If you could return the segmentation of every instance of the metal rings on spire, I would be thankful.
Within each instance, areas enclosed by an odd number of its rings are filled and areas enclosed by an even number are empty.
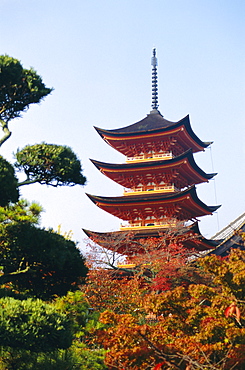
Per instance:
[[[152,108],[157,110],[158,108],[158,90],[157,73],[157,63],[156,52],[156,48],[154,48],[153,51],[153,57],[151,58],[152,72]]]

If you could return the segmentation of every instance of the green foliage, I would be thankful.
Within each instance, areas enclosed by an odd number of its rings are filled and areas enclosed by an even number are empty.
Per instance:
[[[85,326],[88,320],[89,309],[89,305],[86,299],[85,300],[85,295],[79,290],[74,291],[76,292],[69,292],[65,295],[67,296],[60,297],[55,300],[55,304],[56,308],[67,314],[69,316],[73,323],[73,327],[74,333],[80,332],[83,326],[84,327]]]
[[[57,314],[64,316],[69,324],[69,329],[73,336],[72,345],[66,349],[56,349],[53,344],[50,352],[34,352],[26,347],[13,347],[2,347],[0,350],[0,370],[10,370],[14,369],[23,370],[84,370],[99,370],[106,369],[104,362],[105,350],[94,347],[92,349],[87,347],[88,337],[87,324],[91,322],[91,314],[89,313],[88,304],[84,295],[80,290],[73,292],[68,292],[66,296],[56,298],[48,307],[53,307]],[[36,301],[32,299],[33,305],[33,309],[36,313]],[[93,314],[92,321],[95,322]],[[13,316],[11,311],[10,319]],[[98,317],[95,324],[98,323]],[[0,328],[1,331],[1,323]]]
[[[65,314],[59,313],[57,311],[53,306],[45,303],[40,300],[29,299],[21,301],[10,297],[0,298],[0,342],[2,346],[9,346],[13,348],[20,348],[38,352],[50,352],[58,348],[67,348],[71,345],[72,339],[72,335],[70,325],[70,321]]]
[[[0,157],[0,190],[1,188],[0,195],[0,205],[1,207],[5,206],[10,202],[17,202],[17,201],[19,197],[19,192],[17,188],[18,179],[15,176],[15,171],[13,166],[6,160],[1,156]]]
[[[97,350],[89,351],[83,343],[76,342],[69,348],[65,350],[58,350],[48,353],[36,353],[26,350],[18,350],[4,347],[0,353],[0,369],[3,370],[106,370],[107,368],[104,364],[104,350]]]
[[[29,203],[29,202],[23,199],[20,200],[20,201],[14,204],[11,204],[6,207],[0,207],[0,232],[2,232],[2,229],[8,224],[15,223],[19,222],[24,223],[38,224],[40,219],[40,214],[42,211],[42,207],[38,204],[34,202],[33,203]]]
[[[29,105],[33,103],[38,103],[53,90],[46,87],[41,78],[32,68],[28,69],[23,68],[19,60],[13,58],[7,55],[2,55],[0,58],[0,120],[8,122],[12,119],[20,116],[22,112],[28,109]]]
[[[19,184],[13,166],[0,156],[0,320],[0,370],[57,370],[84,370],[88,369],[101,370],[106,368],[104,364],[104,350],[94,348],[91,352],[85,344],[88,333],[86,327],[89,321],[89,307],[83,294],[77,290],[87,272],[84,258],[69,234],[63,236],[51,230],[42,229],[38,227],[42,210],[40,205],[22,200],[18,201],[19,197],[18,187],[26,184],[37,183],[55,186],[85,185],[86,179],[83,175],[80,161],[69,147],[43,143],[25,147],[17,151],[15,167],[26,174],[26,180]],[[17,118],[34,103],[38,103],[53,90],[44,85],[40,76],[32,69],[24,69],[18,60],[5,55],[0,57],[0,123],[4,135],[0,140],[0,146],[11,136],[7,123],[13,119]],[[50,300],[56,297],[55,301],[49,304],[45,303],[39,299],[26,298],[30,296]],[[65,297],[59,298],[69,292]]]
[[[28,223],[17,223],[15,224],[6,224],[0,235],[0,256],[4,274],[8,278],[19,291],[26,291],[37,298],[49,299],[55,295],[61,296],[66,294],[68,290],[75,289],[87,272],[84,259],[82,255],[74,242],[66,239],[62,236],[55,233],[51,230],[45,230]]]
[[[72,361],[73,359],[73,367],[67,368],[65,369],[74,370],[72,369],[79,370],[105,370],[108,368],[107,367],[104,363],[105,350],[101,349],[97,349],[89,350],[85,345],[85,344],[78,341],[76,341],[68,351],[65,351],[69,354],[70,354]],[[57,370],[61,370],[59,369],[57,368]]]
[[[71,186],[76,184],[85,185],[86,179],[82,174],[81,164],[77,157],[71,149],[66,146],[42,143],[30,146],[28,145],[21,150],[17,150],[16,157],[17,161],[15,165],[20,171],[24,171],[27,177],[25,181],[18,185],[21,185],[38,182],[37,183],[55,186],[67,185]]]

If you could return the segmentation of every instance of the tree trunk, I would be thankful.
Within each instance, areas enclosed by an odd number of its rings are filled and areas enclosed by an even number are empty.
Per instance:
[[[1,120],[0,121],[2,128],[2,129],[4,133],[3,137],[0,140],[0,145],[1,147],[3,143],[11,136],[11,132],[9,130],[8,125],[5,121]]]

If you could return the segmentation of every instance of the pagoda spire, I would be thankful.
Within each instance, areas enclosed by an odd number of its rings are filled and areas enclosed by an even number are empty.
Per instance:
[[[157,72],[157,65],[158,65],[157,61],[156,52],[156,48],[153,48],[153,55],[151,59],[152,71],[152,104],[151,106],[153,110],[153,112],[158,110],[158,91]]]

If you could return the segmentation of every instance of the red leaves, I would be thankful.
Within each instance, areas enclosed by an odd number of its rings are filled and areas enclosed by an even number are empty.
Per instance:
[[[167,277],[164,277],[158,276],[152,280],[153,282],[151,289],[157,291],[165,291],[170,290],[172,285],[171,283],[171,279]]]
[[[162,365],[164,365],[164,362],[158,364],[152,369],[155,370],[160,370]]]
[[[209,324],[211,321],[216,320],[212,317],[205,317],[201,322],[201,326],[204,327],[208,326],[206,325]]]
[[[240,310],[237,306],[235,302],[234,301],[231,305],[226,308],[224,313],[226,317],[226,318],[231,317],[235,317],[235,319],[236,319],[238,323],[240,323],[240,319],[241,315]]]

